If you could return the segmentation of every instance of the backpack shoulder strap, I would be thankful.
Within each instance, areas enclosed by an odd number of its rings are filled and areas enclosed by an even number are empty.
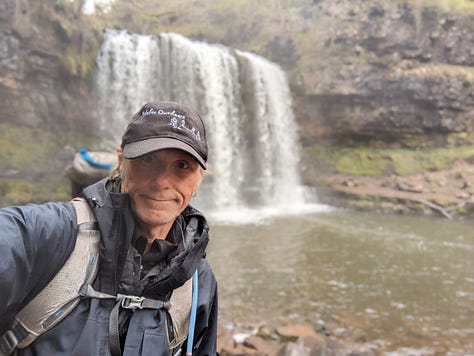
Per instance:
[[[171,307],[169,308],[168,313],[170,317],[167,321],[167,331],[170,351],[179,348],[185,341],[187,339],[190,325],[190,318],[192,302],[193,284],[193,279],[191,278],[180,287],[173,290],[170,300]]]
[[[86,200],[79,198],[74,198],[72,203],[76,211],[78,227],[78,233],[76,243],[73,251],[64,265],[46,287],[31,300],[16,316],[11,329],[4,333],[0,339],[0,355],[10,355],[17,348],[23,348],[28,346],[39,336],[56,325],[74,309],[80,301],[79,294],[80,288],[84,283],[91,284],[97,275],[98,265],[100,233],[96,219]]]

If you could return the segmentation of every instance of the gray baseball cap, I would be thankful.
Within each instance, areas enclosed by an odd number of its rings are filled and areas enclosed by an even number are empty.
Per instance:
[[[200,115],[194,111],[180,104],[173,102],[151,102],[146,104],[134,115],[127,128],[123,136],[121,145],[123,156],[128,159],[133,159],[153,151],[172,148],[179,149],[191,154],[204,169],[207,169],[208,148],[207,143],[204,123]]]

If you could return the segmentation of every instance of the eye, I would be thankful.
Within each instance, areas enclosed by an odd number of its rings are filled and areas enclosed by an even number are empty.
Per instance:
[[[189,165],[187,161],[183,160],[180,160],[176,162],[176,166],[180,169],[185,169],[189,168]]]
[[[153,157],[151,154],[147,154],[141,157],[141,162],[143,162],[143,163],[148,165],[153,163],[154,162],[154,158]]]

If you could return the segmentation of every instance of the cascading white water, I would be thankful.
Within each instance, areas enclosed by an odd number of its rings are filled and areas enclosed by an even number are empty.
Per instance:
[[[277,206],[296,206],[304,203],[298,172],[299,148],[296,127],[291,106],[291,96],[285,74],[278,66],[257,55],[241,51],[234,51],[222,46],[192,41],[178,34],[163,33],[159,37],[133,34],[120,30],[106,30],[100,53],[97,59],[98,69],[97,73],[98,107],[96,115],[105,136],[117,144],[128,120],[146,101],[170,100],[180,102],[200,112],[205,120],[209,145],[209,175],[204,182],[197,199],[198,205],[211,209]]]
[[[81,12],[86,15],[92,15],[96,13],[96,10],[99,10],[101,12],[106,12],[110,11],[112,4],[116,1],[114,0],[84,0],[81,8]]]
[[[265,205],[280,205],[284,206],[301,204],[303,198],[300,186],[298,170],[299,154],[298,137],[292,107],[292,102],[286,75],[277,65],[264,58],[248,52],[236,51],[237,55],[243,58],[244,71],[245,75],[244,79],[247,91],[254,94],[249,96],[247,104],[252,110],[251,115],[254,119],[256,131],[256,144],[258,156],[254,157],[259,161],[260,172],[259,176],[262,200],[263,198]]]

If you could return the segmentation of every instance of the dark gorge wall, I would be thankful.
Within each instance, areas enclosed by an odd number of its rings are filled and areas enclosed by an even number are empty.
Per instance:
[[[4,0],[0,4],[0,100],[1,104],[0,119],[0,205],[54,199],[64,199],[68,197],[68,182],[64,179],[62,172],[66,164],[70,161],[73,149],[67,147],[90,142],[94,132],[95,124],[92,119],[93,98],[91,77],[87,71],[91,69],[99,41],[95,33],[80,20],[78,10],[73,3],[56,1]],[[84,67],[84,63],[88,63],[89,69]]]
[[[41,127],[59,133],[91,125],[90,98],[90,82],[86,80],[88,74],[83,66],[88,59],[95,57],[98,40],[79,17],[78,9],[64,1],[64,6],[58,1],[4,0],[0,6],[0,29],[1,33],[0,46],[0,93],[2,100],[2,123],[9,123],[31,127]],[[91,70],[91,64],[87,64]]]
[[[415,6],[415,2],[359,1],[341,1],[336,4],[322,1],[305,14],[312,19],[312,30],[320,35],[312,50],[314,61],[300,69],[309,73],[302,78],[300,86],[305,94],[296,96],[296,112],[302,127],[301,132],[305,143],[311,144],[315,137],[329,137],[337,141],[352,137],[379,138],[397,141],[411,134],[442,138],[436,144],[444,144],[449,133],[467,133],[471,137],[474,119],[474,18],[472,5],[469,12],[450,11],[441,7],[422,5]]]
[[[258,53],[281,65],[290,77],[296,118],[302,143],[306,147],[321,144],[338,146],[354,140],[366,143],[375,140],[387,146],[442,147],[451,143],[468,145],[473,141],[474,99],[474,5],[465,1],[410,1],[350,0],[294,1],[285,4],[271,0],[261,3],[240,1],[238,5],[219,6],[213,1],[147,2],[146,10],[140,1],[116,2],[111,13],[85,16],[80,13],[81,1],[57,0],[2,0],[0,4],[0,150],[0,198],[7,202],[51,197],[51,188],[65,187],[65,180],[51,182],[51,176],[59,177],[71,154],[67,147],[93,146],[95,142],[96,124],[93,119],[95,60],[105,27],[126,27],[130,32],[156,34],[163,32],[177,32],[196,40],[203,40]],[[18,181],[22,184],[19,196],[11,189]],[[52,195],[63,197],[68,193],[60,190]],[[314,157],[304,156],[311,163]],[[41,192],[36,191],[43,181]]]
[[[137,12],[141,7],[118,2],[112,15],[98,15],[102,21],[80,14],[81,1],[51,0],[4,0],[0,5],[1,54],[0,71],[0,87],[4,114],[1,122],[10,121],[21,109],[22,115],[15,122],[27,125],[47,124],[66,131],[93,126],[91,111],[92,76],[103,27],[125,26],[132,32],[156,34],[166,31],[178,31],[191,38],[223,43],[228,46],[256,52],[283,66],[291,79],[296,112],[304,142],[309,144],[321,136],[380,135],[394,137],[412,132],[428,134],[471,131],[473,117],[474,49],[474,5],[461,8],[442,6],[455,1],[424,2],[420,1],[331,1],[295,2],[290,6],[261,14],[257,7],[253,19],[242,9],[240,18],[234,14],[233,6],[217,10],[203,2],[206,16],[198,6],[188,8],[201,19],[183,29],[183,25],[188,19],[175,4],[160,5],[160,0],[150,5],[149,12],[157,13],[154,18]],[[258,16],[268,16],[267,26],[257,25]],[[239,34],[229,35],[234,28],[239,28]],[[227,15],[227,22],[215,20]],[[222,31],[214,31],[217,25]],[[255,36],[248,36],[250,30]]]

